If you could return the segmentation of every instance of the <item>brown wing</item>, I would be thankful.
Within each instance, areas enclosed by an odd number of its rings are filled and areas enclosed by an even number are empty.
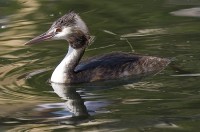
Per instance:
[[[131,63],[130,62],[134,63],[138,62],[138,61],[141,57],[141,56],[128,53],[119,52],[115,52],[115,53],[106,54],[102,56],[98,57],[94,57],[82,62],[75,68],[75,72],[79,72],[87,70],[90,70],[98,68],[103,69],[114,69],[118,68],[123,65],[127,63]]]
[[[104,55],[100,57],[94,57],[86,61],[84,61],[78,65],[75,69],[76,75],[74,79],[74,81],[83,82],[91,82],[95,81],[100,80],[114,79],[129,76],[135,76],[135,77],[143,75],[155,74],[165,68],[170,62],[170,60],[165,58],[154,57],[150,56],[145,56],[137,55],[132,53],[128,53],[116,52],[117,53],[112,53]]]

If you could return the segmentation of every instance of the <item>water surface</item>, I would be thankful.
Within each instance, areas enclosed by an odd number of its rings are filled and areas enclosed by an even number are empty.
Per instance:
[[[1,107],[0,112],[0,127],[2,131],[64,131],[68,130],[75,131],[150,131],[154,132],[161,131],[199,131],[200,116],[199,99],[200,99],[199,82],[200,64],[199,59],[200,41],[199,10],[200,2],[196,0],[150,0],[146,1],[136,0],[117,1],[109,0],[94,1],[60,0],[47,0],[43,1],[35,0],[28,1],[18,0],[4,0],[0,2],[0,103]],[[35,36],[40,34],[47,30],[53,21],[69,11],[74,10],[80,14],[87,24],[91,32],[95,37],[95,41],[87,50],[84,56],[86,58],[114,51],[134,52],[162,57],[173,58],[173,67],[170,66],[158,74],[130,82],[126,84],[118,84],[114,81],[107,83],[100,82],[97,86],[81,85],[71,87],[49,84],[48,81],[54,68],[64,56],[67,50],[67,43],[63,41],[44,42],[38,45],[30,47],[23,44]]]

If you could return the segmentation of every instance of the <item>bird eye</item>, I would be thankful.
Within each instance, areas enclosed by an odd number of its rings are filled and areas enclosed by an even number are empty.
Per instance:
[[[63,30],[60,28],[58,28],[54,31],[56,31],[56,33],[61,32]]]

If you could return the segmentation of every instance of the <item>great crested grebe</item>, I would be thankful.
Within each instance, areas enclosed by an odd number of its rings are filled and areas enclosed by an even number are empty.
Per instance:
[[[58,83],[67,83],[69,84],[74,83],[91,82],[99,80],[115,79],[128,76],[134,76],[145,74],[162,70],[166,66],[170,63],[169,59],[150,56],[146,56],[136,55],[132,53],[115,52],[115,53],[106,54],[102,56],[94,57],[80,63],[79,62],[85,51],[88,45],[90,37],[88,29],[86,25],[79,15],[73,12],[69,12],[54,22],[49,30],[41,35],[34,38],[25,44],[28,45],[40,42],[46,40],[67,40],[69,44],[68,51],[67,55],[64,58],[54,71],[51,77],[51,82]]]

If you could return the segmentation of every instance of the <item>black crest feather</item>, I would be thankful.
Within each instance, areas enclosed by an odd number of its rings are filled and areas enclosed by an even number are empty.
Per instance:
[[[57,20],[52,24],[52,27],[69,26],[72,26],[76,24],[76,16],[79,15],[74,12],[75,11],[70,11],[70,12],[66,14]]]

